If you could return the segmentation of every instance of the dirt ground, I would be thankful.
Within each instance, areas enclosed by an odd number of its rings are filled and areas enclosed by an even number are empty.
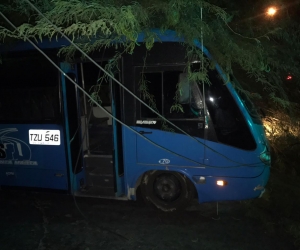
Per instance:
[[[137,250],[152,249],[187,249],[208,250],[212,249],[233,250],[260,250],[279,249],[290,250],[295,249],[293,239],[280,227],[270,231],[256,219],[247,216],[246,206],[239,202],[223,202],[218,204],[218,214],[216,203],[195,205],[182,212],[168,213],[161,212],[151,207],[147,207],[142,202],[120,201],[86,198],[74,198],[70,195],[13,191],[1,190],[0,195],[0,250],[63,250],[133,249]]]

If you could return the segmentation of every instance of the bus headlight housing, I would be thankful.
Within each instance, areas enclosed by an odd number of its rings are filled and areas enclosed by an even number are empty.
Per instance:
[[[266,147],[264,151],[260,154],[260,160],[265,164],[269,166],[271,165],[271,157],[270,152],[267,147]]]

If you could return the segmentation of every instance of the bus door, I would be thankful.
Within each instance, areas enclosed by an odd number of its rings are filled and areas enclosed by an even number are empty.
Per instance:
[[[200,166],[204,161],[204,134],[205,128],[204,107],[201,93],[197,84],[188,81],[187,74],[183,72],[184,67],[180,66],[171,66],[167,67],[135,67],[136,83],[141,98],[151,107],[189,135],[188,136],[160,118],[148,108],[141,104],[137,104],[137,117],[136,124],[139,133],[151,141],[146,140],[140,136],[137,136],[137,163],[140,164],[184,166]]]
[[[90,98],[81,92],[78,93],[78,122],[80,128],[78,132],[81,137],[81,149],[85,174],[85,179],[84,184],[77,194],[83,196],[93,196],[114,197],[122,195],[122,170],[120,160],[118,156],[119,144],[118,140],[122,136],[118,136],[119,126],[109,114],[113,116],[118,116],[117,105],[119,101],[118,96],[118,90],[109,78],[105,77],[102,71],[92,63],[81,63],[77,64],[79,80],[80,84],[91,97],[99,103],[105,110],[102,109],[93,103]],[[102,62],[102,68],[106,62]]]
[[[61,95],[62,99],[65,131],[65,139],[66,143],[65,147],[67,152],[67,157],[69,177],[70,188],[72,193],[78,190],[84,183],[83,163],[82,158],[82,153],[80,133],[78,133],[79,124],[78,119],[80,115],[80,111],[78,102],[78,98],[79,94],[78,89],[66,76],[61,75]],[[67,76],[71,78],[73,81],[78,82],[77,65],[64,62],[60,64],[61,69],[65,72]]]

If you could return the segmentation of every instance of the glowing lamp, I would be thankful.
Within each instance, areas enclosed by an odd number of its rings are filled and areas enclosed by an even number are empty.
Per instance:
[[[227,182],[223,180],[217,180],[217,185],[220,186],[226,186],[227,184]]]
[[[270,7],[269,9],[268,7],[267,14],[267,15],[272,16],[274,16],[276,14],[277,10],[275,7]]]
[[[290,75],[288,75],[286,79],[288,80],[292,80],[292,76]]]

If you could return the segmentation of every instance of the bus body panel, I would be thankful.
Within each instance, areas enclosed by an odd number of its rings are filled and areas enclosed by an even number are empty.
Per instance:
[[[66,165],[64,132],[62,126],[53,124],[0,124],[0,142],[1,150],[6,153],[0,159],[1,166],[0,171],[1,171],[0,184],[10,186],[19,186],[43,188],[68,190],[68,174]],[[60,145],[36,145],[30,144],[29,139],[30,137],[29,130],[45,130],[43,131],[59,130],[60,134]]]
[[[258,147],[257,150],[251,151],[244,150],[227,145],[210,141],[206,141],[206,163],[208,171],[214,175],[218,172],[220,176],[225,176],[246,178],[250,178],[258,176],[264,171],[264,166],[259,158],[260,153],[263,151],[262,147]]]
[[[204,202],[220,201],[229,200],[242,200],[256,198],[260,197],[264,193],[267,182],[269,178],[270,171],[270,167],[262,167],[264,171],[259,176],[251,178],[243,178],[237,177],[237,178],[218,176],[205,176],[205,184],[196,184],[196,187],[198,195],[198,199],[199,203]],[[226,182],[226,186],[218,186],[216,182],[220,180]],[[200,176],[193,176],[193,179],[200,179]]]
[[[227,177],[216,175],[214,176],[205,174],[205,169],[197,168],[190,168],[170,166],[165,166],[134,164],[133,161],[125,161],[127,187],[126,188],[126,195],[128,199],[135,200],[136,198],[136,190],[140,182],[142,177],[146,172],[155,170],[177,172],[186,176],[193,184],[197,192],[197,198],[200,203],[205,202],[232,200],[242,200],[260,197],[265,190],[265,186],[269,178],[270,168],[265,166],[260,166],[263,171],[260,175],[252,178],[231,177]],[[220,180],[226,182],[226,186],[218,186],[216,182]]]
[[[136,155],[137,163],[141,164],[162,165],[190,166],[200,167],[203,163],[204,157],[204,147],[205,143],[203,139],[197,138],[193,138],[183,134],[179,134],[174,132],[169,132],[155,129],[138,127],[131,127],[135,130],[140,133],[144,131],[143,137],[136,134],[137,146],[137,151]]]
[[[269,177],[270,168],[261,162],[256,152],[250,152],[227,146],[227,150],[223,150],[225,145],[209,142],[207,144],[224,155],[235,160],[241,160],[240,166],[235,162],[227,161],[220,156],[207,164],[192,164],[188,161],[176,156],[162,149],[153,150],[153,145],[147,146],[150,142],[145,142],[142,148],[137,146],[137,142],[133,138],[136,134],[123,127],[123,135],[127,145],[124,145],[124,153],[125,181],[127,184],[126,194],[129,199],[136,199],[135,194],[136,189],[143,175],[148,171],[158,170],[163,171],[171,171],[178,172],[188,177],[197,190],[199,202],[203,202],[229,200],[241,200],[259,197],[263,191]],[[144,152],[144,164],[138,161],[138,157],[139,151]],[[223,180],[229,184],[222,187],[216,185],[218,180]],[[160,138],[166,139],[170,136],[177,137],[179,134],[171,135],[164,136],[160,135]],[[163,164],[159,163],[159,159],[171,161],[167,164]],[[198,150],[205,147],[197,145]],[[190,140],[191,138],[184,136],[186,140]],[[181,155],[186,150],[182,149]],[[168,134],[171,132],[160,132]],[[204,178],[204,182],[199,181]],[[237,159],[236,155],[240,155]],[[224,161],[228,163],[224,165]],[[133,128],[138,130],[136,127]]]

